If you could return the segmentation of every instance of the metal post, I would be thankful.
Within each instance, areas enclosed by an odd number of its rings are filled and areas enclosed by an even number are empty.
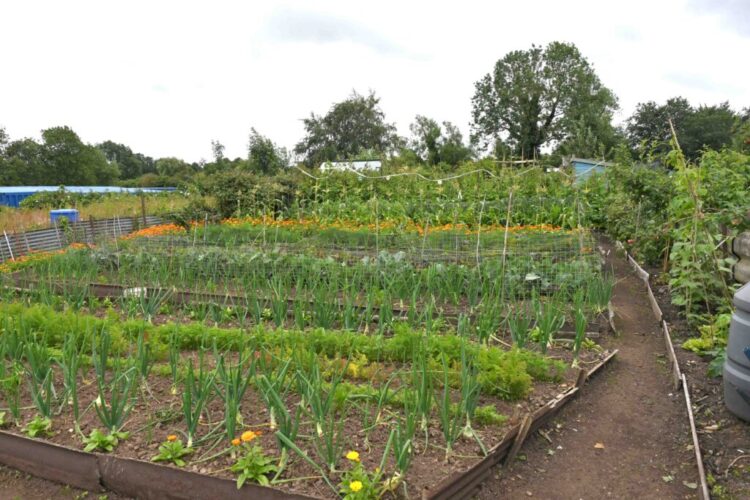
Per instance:
[[[27,254],[32,252],[31,251],[31,250],[27,236],[25,227],[22,222],[21,225],[21,233],[19,233],[23,236],[26,248],[26,250]]]
[[[5,239],[8,249],[11,259],[11,260],[15,261],[15,259],[13,253],[8,236],[6,231],[4,229],[3,231]]]
[[[145,200],[145,195],[142,191],[141,194],[141,204],[142,214],[143,228],[147,227],[146,205]]]
[[[63,247],[63,245],[60,237],[59,230],[58,228],[56,219],[55,218],[54,223],[55,233],[56,235],[59,247],[61,250]]]
[[[94,220],[93,216],[90,216],[89,220],[90,238],[90,242],[91,244],[95,244],[96,238],[96,234],[95,229]]]

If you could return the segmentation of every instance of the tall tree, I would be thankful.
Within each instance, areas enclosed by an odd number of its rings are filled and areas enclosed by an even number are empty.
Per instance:
[[[114,163],[118,166],[122,179],[133,179],[148,173],[155,173],[154,161],[153,158],[138,153],[134,153],[131,148],[125,145],[108,140],[97,145],[97,148],[101,150],[109,163]]]
[[[682,130],[682,136],[679,142],[686,155],[690,158],[697,159],[704,149],[720,150],[731,145],[735,128],[740,118],[729,106],[728,101],[717,105],[707,106],[701,105],[688,116]]]
[[[45,169],[41,159],[41,146],[35,141],[31,139],[23,139],[10,142],[4,148],[3,160],[0,172],[0,184],[5,185],[34,185],[45,184]]]
[[[248,150],[248,164],[251,170],[260,173],[268,175],[272,175],[277,173],[288,165],[289,159],[286,149],[278,147],[274,144],[272,140],[258,133],[256,129],[252,127],[249,139]]]
[[[704,148],[719,149],[732,143],[732,137],[739,119],[736,113],[731,110],[728,103],[711,106],[702,106],[695,108],[683,97],[669,98],[662,106],[652,101],[638,104],[635,111],[628,120],[627,129],[628,141],[632,149],[643,154],[652,152],[658,155],[663,154],[670,150],[672,134],[670,121],[674,128],[681,147],[688,158],[697,159]]]
[[[99,149],[83,143],[76,133],[67,126],[50,128],[42,131],[43,144],[41,150],[41,159],[45,172],[45,184],[89,185],[100,183],[109,183],[119,178],[120,173],[116,165],[109,165],[104,155]]]
[[[434,120],[417,114],[414,122],[409,126],[412,134],[410,145],[423,161],[430,165],[436,165],[440,163],[444,163],[455,166],[471,158],[472,154],[471,149],[464,145],[463,137],[458,127],[447,121],[443,122],[442,127]]]
[[[166,157],[160,158],[155,162],[155,167],[157,172],[160,176],[177,178],[182,179],[188,179],[194,172],[194,168],[186,162],[180,159],[173,157]]]
[[[552,42],[544,48],[532,45],[531,49],[511,52],[496,62],[494,70],[475,83],[475,93],[472,99],[472,142],[480,144],[484,149],[491,145],[497,149],[497,143],[510,147],[514,154],[527,158],[536,157],[544,146],[561,142],[570,137],[575,127],[582,121],[596,137],[611,135],[611,119],[613,111],[617,108],[617,100],[614,94],[602,84],[591,65],[581,54],[575,45],[561,42]]]
[[[440,140],[442,136],[442,131],[438,122],[434,120],[421,115],[417,115],[414,122],[410,126],[412,137],[410,144],[412,148],[427,164],[434,165],[440,162]]]
[[[295,147],[295,153],[302,155],[307,166],[314,166],[326,161],[347,160],[355,158],[363,151],[371,150],[381,154],[389,153],[394,150],[398,142],[394,125],[385,122],[385,116],[379,105],[380,100],[372,91],[367,97],[354,92],[345,100],[334,104],[324,117],[312,113],[309,118],[303,119],[306,135]]]

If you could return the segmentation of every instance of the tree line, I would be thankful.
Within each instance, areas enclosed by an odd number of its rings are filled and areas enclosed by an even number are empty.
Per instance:
[[[209,176],[218,172],[241,171],[272,176],[295,162],[314,169],[324,162],[363,159],[390,159],[406,165],[454,167],[471,160],[488,157],[498,159],[536,159],[558,165],[564,155],[604,159],[612,158],[616,151],[627,151],[633,158],[656,159],[668,149],[673,125],[686,157],[696,160],[705,149],[732,148],[746,153],[750,148],[750,107],[736,113],[728,103],[695,106],[679,95],[662,103],[651,101],[640,103],[624,125],[617,127],[611,122],[619,103],[615,94],[601,82],[590,62],[571,43],[553,42],[546,46],[513,51],[497,61],[491,71],[475,82],[471,106],[471,135],[465,140],[457,125],[418,114],[409,128],[410,137],[400,137],[394,124],[388,122],[375,92],[364,95],[354,92],[321,115],[314,113],[303,119],[304,135],[290,152],[254,129],[250,131],[246,157],[226,159],[222,143],[212,140],[212,160],[190,163],[175,157],[155,159],[133,151],[130,147],[110,140],[97,144],[87,144],[68,126],[43,129],[40,142],[28,138],[13,140],[0,127],[0,185],[45,184],[117,184],[135,186],[173,185],[186,182],[201,174]]]

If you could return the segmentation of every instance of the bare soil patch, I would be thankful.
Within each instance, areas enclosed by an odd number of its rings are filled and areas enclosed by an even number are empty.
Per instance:
[[[476,496],[482,499],[510,498],[582,499],[617,498],[697,498],[697,470],[691,442],[684,400],[680,391],[673,391],[660,329],[650,307],[644,285],[632,272],[625,260],[615,255],[611,247],[605,243],[604,247],[609,250],[608,265],[612,266],[618,279],[613,296],[619,337],[604,346],[619,348],[618,358],[584,388],[582,395],[565,407],[551,425],[530,438],[510,470],[506,466],[498,467]]]

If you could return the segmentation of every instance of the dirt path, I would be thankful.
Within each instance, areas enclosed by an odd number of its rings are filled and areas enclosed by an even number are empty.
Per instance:
[[[548,499],[670,499],[697,498],[697,474],[682,391],[675,393],[671,387],[660,329],[651,311],[643,283],[633,275],[626,261],[611,254],[608,264],[613,266],[618,280],[612,299],[617,314],[616,323],[620,336],[608,344],[620,350],[617,358],[585,387],[581,395],[562,410],[551,426],[544,430],[550,441],[538,433],[527,440],[511,471],[504,467],[497,467],[476,496],[481,499],[543,498]]]

